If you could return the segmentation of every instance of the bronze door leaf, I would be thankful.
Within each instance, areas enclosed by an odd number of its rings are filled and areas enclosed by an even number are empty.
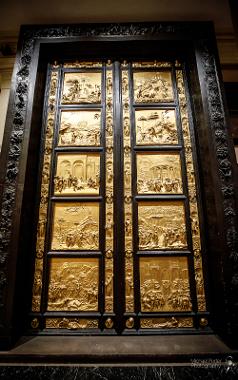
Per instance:
[[[82,60],[49,67],[49,79],[47,84],[45,132],[40,166],[41,178],[39,196],[34,278],[32,295],[31,328],[36,331],[61,331],[65,333],[120,334],[124,331],[157,334],[165,330],[196,330],[198,317],[206,320],[207,310],[203,272],[201,231],[198,175],[195,163],[196,159],[195,143],[191,137],[193,122],[189,116],[189,94],[185,87],[186,73],[178,62],[168,61],[103,62]]]

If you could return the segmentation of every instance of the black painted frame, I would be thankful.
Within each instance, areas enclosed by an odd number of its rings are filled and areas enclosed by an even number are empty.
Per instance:
[[[86,49],[89,55],[105,55],[105,49],[110,48],[110,54],[115,58],[142,54],[147,57],[154,56],[155,46],[160,47],[161,51],[171,48],[180,52],[186,56],[189,89],[191,93],[191,107],[196,126],[195,136],[197,144],[198,161],[201,183],[203,205],[206,217],[206,241],[207,245],[206,260],[208,267],[213,306],[211,311],[213,318],[211,322],[214,332],[233,347],[237,346],[238,328],[238,260],[237,197],[235,173],[235,156],[227,129],[227,116],[213,26],[211,22],[154,23],[97,24],[66,25],[56,26],[22,26],[13,76],[6,126],[1,156],[0,175],[1,220],[0,233],[0,348],[5,349],[10,348],[19,336],[23,334],[29,321],[25,321],[29,306],[29,290],[31,286],[34,262],[30,248],[35,243],[27,240],[27,233],[32,216],[32,207],[35,201],[35,194],[37,187],[37,178],[32,179],[31,174],[37,171],[40,148],[40,130],[47,62],[60,54],[73,55],[73,48],[77,46],[78,52]],[[89,46],[96,48],[93,53]],[[122,50],[116,48],[120,45]],[[104,51],[100,50],[105,45]]]

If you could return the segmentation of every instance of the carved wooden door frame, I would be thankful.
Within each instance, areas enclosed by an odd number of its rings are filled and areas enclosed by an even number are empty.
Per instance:
[[[50,26],[22,27],[14,72],[1,158],[1,194],[2,214],[0,229],[1,236],[0,251],[0,346],[4,349],[11,346],[16,339],[23,334],[29,323],[27,316],[30,300],[33,260],[30,250],[35,241],[26,237],[32,218],[32,206],[35,200],[34,196],[37,185],[37,178],[31,178],[36,168],[39,148],[41,119],[43,104],[43,93],[47,61],[51,58],[59,56],[59,52],[73,56],[75,48],[87,52],[88,57],[104,54],[108,48],[114,58],[141,55],[141,50],[148,59],[161,51],[168,52],[177,48],[181,55],[186,57],[187,71],[189,75],[189,85],[192,96],[192,110],[197,128],[195,135],[197,146],[202,198],[206,217],[206,242],[207,250],[205,259],[208,266],[210,290],[212,300],[211,323],[214,332],[221,336],[229,343],[235,345],[235,337],[238,331],[237,298],[238,281],[236,196],[235,191],[235,158],[226,127],[227,121],[217,55],[214,30],[211,23],[167,23],[89,24],[65,26]]]

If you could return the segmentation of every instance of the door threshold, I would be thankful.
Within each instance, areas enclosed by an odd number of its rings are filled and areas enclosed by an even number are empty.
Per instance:
[[[0,352],[0,363],[62,363],[66,364],[71,363],[95,363],[99,364],[112,363],[183,363],[187,362],[191,364],[194,357],[198,358],[220,358],[225,361],[229,356],[236,357],[238,352],[230,349],[220,340],[218,336],[212,334],[203,336],[193,335],[167,336],[105,336],[99,337],[91,336],[35,336],[33,337],[25,336],[20,339],[12,350]]]

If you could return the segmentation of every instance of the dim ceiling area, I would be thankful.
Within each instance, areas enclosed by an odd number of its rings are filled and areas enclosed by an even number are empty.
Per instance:
[[[39,1],[21,0],[0,0],[0,70],[8,70],[13,66],[19,29],[22,24],[50,24],[100,22],[126,22],[159,21],[213,21],[217,37],[220,58],[222,65],[224,80],[229,82],[234,81],[238,81],[238,50],[234,36],[229,0],[201,0],[197,1],[185,0],[93,0],[43,0]]]
[[[104,22],[161,21],[177,21],[214,20],[216,31],[220,33],[228,33],[232,32],[232,23],[230,15],[229,4],[228,0],[201,0],[197,1],[185,0],[128,0],[51,0],[32,1],[26,0],[1,0],[0,7],[0,30],[9,32],[18,31],[21,24],[37,24],[68,23],[93,22]]]

